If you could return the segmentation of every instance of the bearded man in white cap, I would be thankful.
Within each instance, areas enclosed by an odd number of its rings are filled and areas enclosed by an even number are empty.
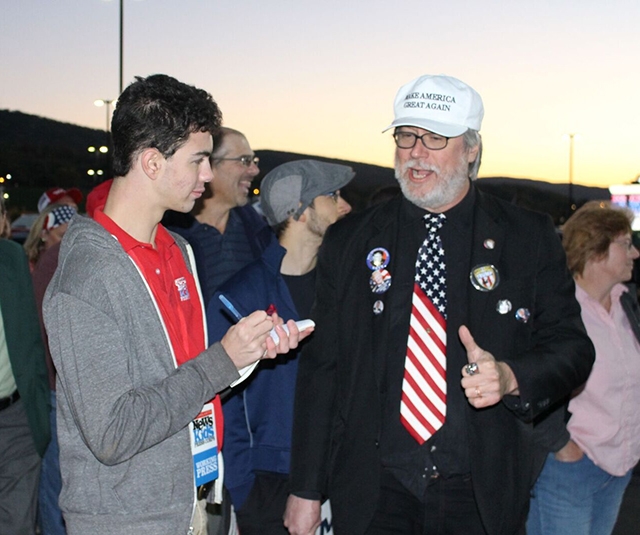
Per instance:
[[[318,258],[316,303],[310,317],[316,321],[316,333],[300,359],[296,397],[289,499],[284,521],[292,535],[311,534],[319,523],[320,500],[330,498],[335,535],[425,534],[510,535],[523,532],[531,487],[548,452],[560,448],[567,440],[564,418],[564,399],[587,379],[593,362],[593,348],[584,330],[562,247],[549,217],[524,210],[479,191],[475,186],[482,148],[479,132],[484,112],[481,96],[470,86],[452,77],[424,75],[403,86],[396,95],[394,129],[396,173],[403,194],[331,227]]]

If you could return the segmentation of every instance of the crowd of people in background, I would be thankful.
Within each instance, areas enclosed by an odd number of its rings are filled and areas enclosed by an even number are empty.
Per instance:
[[[424,75],[400,87],[391,124],[399,189],[376,192],[367,209],[354,215],[344,193],[355,173],[347,166],[306,159],[281,164],[262,178],[259,211],[249,203],[249,192],[260,163],[244,133],[221,125],[222,114],[210,94],[162,74],[137,79],[121,94],[112,121],[114,178],[99,185],[84,199],[79,189],[50,188],[38,200],[38,215],[23,246],[11,241],[6,209],[0,197],[0,535],[128,534],[311,535],[330,526],[336,535],[445,534],[510,535],[611,534],[640,450],[640,417],[636,411],[640,381],[640,309],[635,286],[628,284],[639,252],[634,245],[629,212],[604,201],[585,204],[563,225],[561,242],[549,218],[484,194],[474,186],[482,156],[483,101],[472,87],[453,77]]]

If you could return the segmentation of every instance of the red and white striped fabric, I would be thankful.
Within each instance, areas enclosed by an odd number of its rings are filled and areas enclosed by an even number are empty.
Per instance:
[[[418,252],[411,315],[400,410],[400,418],[403,424],[418,443],[422,444],[432,436],[444,423],[446,416],[446,274],[442,244],[437,232],[445,221],[444,214],[426,214],[425,219],[429,233]]]

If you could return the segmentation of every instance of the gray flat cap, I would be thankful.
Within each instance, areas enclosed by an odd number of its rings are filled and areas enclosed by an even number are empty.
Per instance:
[[[355,174],[351,167],[314,160],[297,160],[280,165],[267,174],[262,181],[261,185],[260,204],[268,223],[273,226],[293,216],[296,221],[304,211],[315,198],[335,191],[343,187],[351,181]]]

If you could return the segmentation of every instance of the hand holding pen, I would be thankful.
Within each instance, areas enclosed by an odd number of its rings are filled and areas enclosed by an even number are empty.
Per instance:
[[[264,311],[259,310],[245,317],[240,314],[237,309],[224,295],[219,295],[220,299],[236,320],[237,324],[231,327],[222,339],[221,344],[239,370],[262,358],[274,358],[279,354],[283,354],[297,347],[299,342],[313,332],[313,326],[305,325],[301,331],[293,320],[288,321],[286,327],[276,313],[270,316]],[[276,336],[270,335],[272,331]]]

